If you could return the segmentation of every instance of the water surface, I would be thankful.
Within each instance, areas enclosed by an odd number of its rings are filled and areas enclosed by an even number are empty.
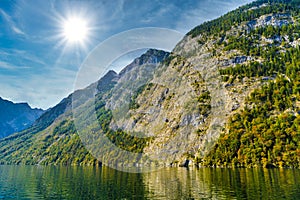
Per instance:
[[[47,166],[0,166],[0,199],[296,199],[300,199],[300,170],[286,169],[222,169],[202,168],[198,169],[194,168],[190,169],[182,168],[168,168],[162,169],[149,173],[135,174],[118,171],[105,167],[69,167]]]

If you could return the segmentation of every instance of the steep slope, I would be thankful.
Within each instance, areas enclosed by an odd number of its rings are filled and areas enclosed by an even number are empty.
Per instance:
[[[138,72],[141,66],[153,68],[166,57],[168,53],[156,50],[150,50],[147,52],[124,69],[126,73],[124,71],[118,75],[115,71],[110,71],[96,83],[94,83],[85,89],[76,91],[63,100],[57,105],[43,114],[35,123],[31,128],[21,132],[0,140],[0,159],[1,163],[32,164],[83,164],[94,165],[99,163],[94,157],[90,155],[83,145],[76,131],[72,118],[72,106],[75,107],[84,105],[88,102],[95,92],[99,97],[111,90],[120,79],[130,72],[134,71]],[[95,109],[95,105],[86,105],[86,112],[91,109]]]
[[[44,112],[42,109],[33,109],[26,103],[14,103],[4,99],[0,98],[0,111],[1,109],[0,118],[0,138],[2,138],[11,134],[15,132],[21,131],[27,128],[32,125],[35,120],[41,116]]]
[[[253,167],[257,166],[272,167],[300,167],[300,159],[299,82],[299,66],[300,62],[299,47],[300,40],[299,11],[300,1],[258,1],[231,12],[220,18],[197,27],[190,32],[182,42],[178,44],[175,50],[188,58],[189,61],[199,67],[207,82],[214,80],[211,70],[213,66],[219,69],[214,71],[223,85],[223,89],[218,89],[216,94],[223,94],[219,97],[227,104],[215,119],[221,119],[225,125],[220,138],[214,142],[216,143],[210,151],[204,154],[201,149],[196,157],[195,161],[202,165],[209,166],[236,166]],[[210,63],[217,61],[207,69],[203,63],[205,52],[207,54],[205,59]],[[212,92],[212,99],[215,99]]]
[[[0,162],[8,164],[75,164],[96,165],[100,164],[94,157],[89,154],[82,144],[80,139],[77,134],[72,119],[72,106],[73,96],[76,95],[77,101],[73,103],[81,104],[84,99],[95,92],[92,88],[96,87],[98,91],[106,92],[112,88],[119,76],[113,71],[109,71],[106,75],[102,77],[99,81],[84,89],[76,91],[63,100],[57,105],[46,112],[35,122],[33,126],[19,133],[14,134],[1,140],[0,141],[1,146],[0,149]]]
[[[76,120],[77,127],[80,135],[87,148],[93,151],[93,155],[107,164],[116,165],[120,167],[130,165],[140,166],[149,165],[169,165],[181,159],[189,151],[194,153],[197,151],[196,146],[203,142],[200,141],[201,133],[206,127],[210,112],[210,96],[205,83],[199,72],[192,67],[185,59],[175,55],[170,55],[167,59],[156,67],[151,67],[147,64],[129,72],[123,76],[109,94],[97,97],[96,104],[97,120],[90,120],[90,113],[93,111],[86,109],[93,107],[88,103],[78,110],[78,116]]]

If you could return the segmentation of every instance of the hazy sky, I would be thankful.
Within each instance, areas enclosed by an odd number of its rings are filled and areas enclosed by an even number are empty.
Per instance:
[[[45,109],[55,105],[63,98],[73,91],[73,87],[79,67],[90,51],[101,42],[117,33],[136,28],[155,27],[174,29],[184,34],[194,27],[205,21],[213,19],[244,4],[251,2],[251,0],[80,0],[0,0],[0,97],[17,102],[27,102],[33,107],[40,107]],[[71,16],[83,19],[89,30],[86,39],[81,43],[68,43],[62,34],[64,29],[63,21],[68,20]],[[123,57],[119,63],[125,64],[132,60],[136,52]]]

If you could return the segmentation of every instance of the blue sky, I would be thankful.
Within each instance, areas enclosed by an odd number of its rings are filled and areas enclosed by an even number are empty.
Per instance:
[[[153,27],[166,28],[176,30],[184,34],[194,27],[204,22],[215,18],[244,4],[251,2],[251,0],[145,0],[58,0],[0,0],[0,97],[17,102],[27,102],[33,107],[38,107],[46,109],[55,105],[63,98],[72,92],[75,79],[80,66],[90,51],[107,38],[124,31],[136,28]],[[62,37],[62,21],[71,16],[79,16],[86,21],[89,28],[89,34],[83,45],[66,43]],[[138,54],[132,53],[119,60],[119,64],[124,64],[130,62]]]

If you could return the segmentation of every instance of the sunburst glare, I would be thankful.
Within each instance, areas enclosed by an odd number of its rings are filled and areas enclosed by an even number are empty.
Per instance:
[[[57,33],[56,37],[58,40],[57,46],[58,48],[62,47],[63,49],[63,54],[66,49],[71,49],[79,51],[87,51],[92,35],[92,26],[91,19],[87,17],[86,18],[87,14],[83,14],[83,12],[78,12],[77,15],[74,11],[74,13],[63,16],[57,14],[55,18],[58,23],[58,35]]]
[[[63,34],[66,40],[70,43],[74,43],[78,42],[83,43],[87,38],[89,30],[88,29],[87,23],[85,20],[78,17],[72,17],[70,18],[65,20],[63,24]]]
[[[66,56],[70,56],[72,53],[74,57],[75,56],[72,60],[75,62],[80,63],[82,62],[82,56],[86,55],[92,42],[93,32],[96,30],[93,27],[93,18],[91,12],[88,16],[87,11],[78,9],[76,12],[73,10],[66,11],[66,13],[64,16],[57,12],[55,14],[53,18],[57,26],[56,33],[52,38],[56,40],[57,42],[54,49],[59,49],[60,53],[56,60],[56,64],[60,62]]]

